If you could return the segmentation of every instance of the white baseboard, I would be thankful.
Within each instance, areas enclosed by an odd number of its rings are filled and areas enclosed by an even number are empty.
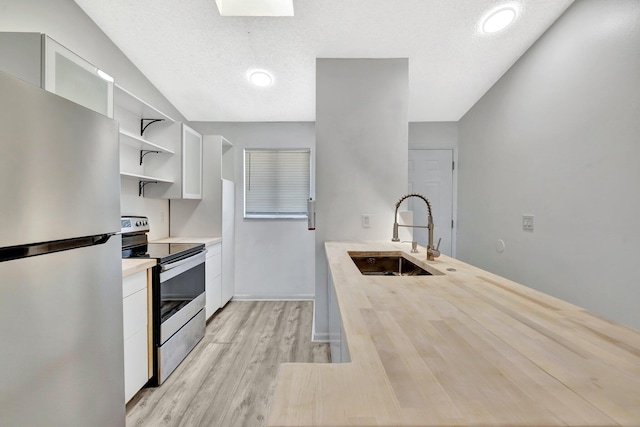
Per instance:
[[[313,309],[312,328],[312,332],[311,341],[314,342],[328,343],[329,341],[329,334],[327,333],[316,333],[316,325],[315,321],[316,315],[316,310],[315,301],[314,299]]]
[[[312,294],[301,294],[279,295],[262,295],[242,294],[238,294],[233,296],[233,301],[309,301],[313,301],[316,297]]]
[[[312,342],[328,343],[330,342],[329,337],[329,333],[315,333],[315,331],[312,335]]]

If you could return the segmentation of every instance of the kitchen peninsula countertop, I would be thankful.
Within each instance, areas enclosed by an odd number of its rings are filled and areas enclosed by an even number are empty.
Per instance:
[[[327,242],[325,246],[331,276],[334,283],[351,362],[338,364],[281,364],[267,426],[619,426],[640,426],[640,332],[592,314],[581,308],[446,256],[425,263],[445,274],[432,276],[390,277],[361,275],[347,251],[400,251],[424,264],[424,248],[417,254],[409,254],[410,245],[379,242]]]

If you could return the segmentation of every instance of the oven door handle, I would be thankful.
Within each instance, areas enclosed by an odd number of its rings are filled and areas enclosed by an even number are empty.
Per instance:
[[[206,249],[197,254],[188,258],[184,259],[171,263],[164,264],[160,266],[161,274],[161,282],[162,282],[178,275],[204,262],[205,263],[207,250]],[[164,277],[168,275],[171,277]]]

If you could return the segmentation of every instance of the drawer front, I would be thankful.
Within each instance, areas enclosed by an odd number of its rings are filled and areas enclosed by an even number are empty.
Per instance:
[[[123,299],[134,293],[147,288],[147,274],[146,270],[135,273],[135,274],[123,278]]]
[[[147,309],[147,293],[146,288],[123,299],[123,333],[125,341],[141,329],[147,330],[147,320],[148,316]]]
[[[213,245],[207,247],[208,252],[207,257],[221,254],[222,249],[222,245],[221,243],[217,243]]]

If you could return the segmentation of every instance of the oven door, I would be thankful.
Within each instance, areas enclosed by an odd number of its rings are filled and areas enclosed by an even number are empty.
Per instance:
[[[205,266],[206,250],[188,257],[171,263],[159,265],[159,303],[160,334],[158,345],[163,344],[205,307]]]

